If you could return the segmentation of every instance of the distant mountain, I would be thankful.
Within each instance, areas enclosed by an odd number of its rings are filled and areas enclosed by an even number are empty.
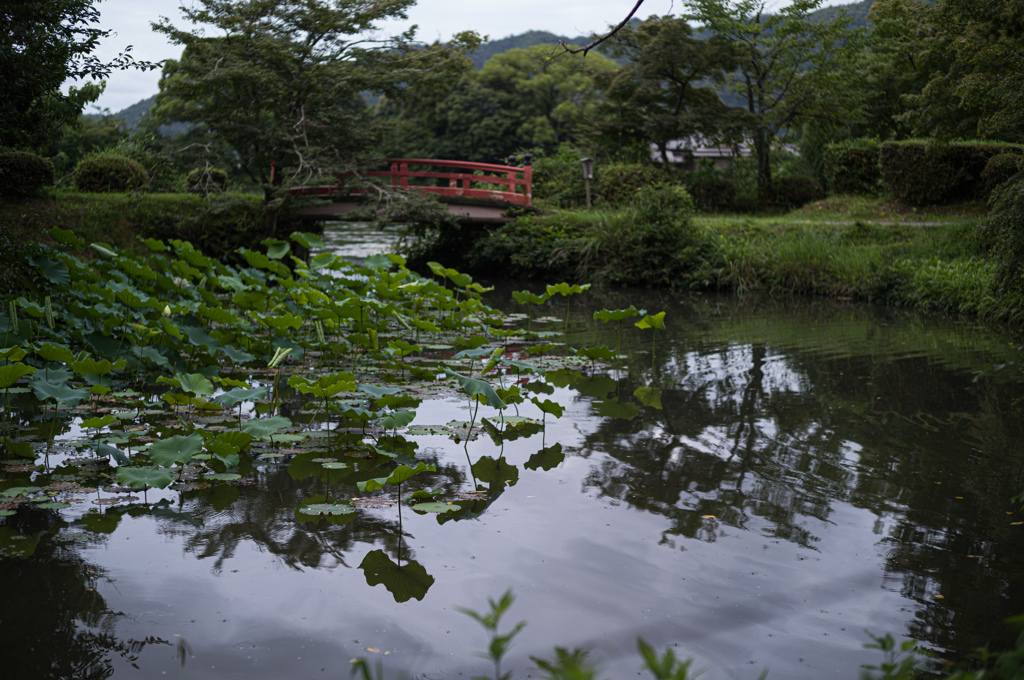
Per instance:
[[[477,70],[481,69],[486,61],[495,55],[504,53],[512,49],[525,49],[537,45],[551,45],[553,49],[561,40],[567,44],[582,45],[590,42],[591,38],[582,36],[574,38],[558,35],[545,31],[528,31],[521,34],[487,42],[469,55]]]

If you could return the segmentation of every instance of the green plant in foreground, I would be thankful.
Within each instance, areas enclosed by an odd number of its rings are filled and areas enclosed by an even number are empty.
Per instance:
[[[456,610],[472,618],[483,626],[490,636],[487,652],[480,655],[494,664],[494,680],[507,680],[512,676],[512,672],[501,673],[501,663],[509,648],[513,639],[526,625],[526,621],[520,621],[508,632],[504,634],[498,633],[501,619],[514,602],[514,596],[510,588],[497,601],[488,598],[489,611],[483,614],[469,608],[457,607]],[[485,676],[479,676],[473,680],[490,680]]]

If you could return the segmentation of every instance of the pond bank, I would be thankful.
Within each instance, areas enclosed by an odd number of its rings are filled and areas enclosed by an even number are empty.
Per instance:
[[[847,299],[960,315],[1017,326],[1024,320],[1024,298],[997,290],[998,264],[990,253],[992,245],[983,228],[985,208],[974,204],[925,212],[899,213],[883,202],[852,199],[844,203],[832,199],[780,216],[721,215],[691,218],[682,246],[669,255],[657,249],[670,241],[636,236],[645,229],[628,210],[553,213],[526,219],[470,237],[461,232],[439,240],[432,259],[444,251],[446,264],[481,275],[499,271],[510,277],[619,284],[625,279],[641,285],[703,291],[761,292],[771,295],[806,295]]]

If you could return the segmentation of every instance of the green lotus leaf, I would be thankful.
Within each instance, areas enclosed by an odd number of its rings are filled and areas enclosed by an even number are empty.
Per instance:
[[[199,373],[193,374],[188,374],[176,373],[175,377],[178,381],[180,386],[184,391],[192,393],[198,396],[211,396],[215,390],[213,383],[205,376]]]
[[[192,456],[200,452],[203,445],[203,439],[200,433],[196,432],[188,436],[175,435],[170,438],[154,442],[149,449],[150,460],[157,465],[163,467],[171,467],[175,464],[184,464],[191,460]]]
[[[83,400],[88,398],[90,390],[82,388],[72,388],[65,383],[55,383],[44,380],[42,374],[37,373],[30,382],[33,391],[37,399],[44,401],[51,399],[58,403],[70,406],[78,405]]]
[[[406,426],[413,421],[416,415],[415,411],[398,411],[389,414],[380,421],[380,426],[386,430],[393,429]]]
[[[27,354],[26,351],[19,346],[14,346],[3,349],[0,349],[0,360],[6,360],[12,362],[17,362],[24,358]]]
[[[3,444],[2,449],[8,453],[20,458],[35,459],[35,452],[34,448],[30,442],[17,442],[6,436],[0,438],[0,444]]]
[[[356,512],[356,508],[349,504],[335,503],[317,503],[315,504],[303,505],[298,508],[298,512],[308,515],[326,515],[333,516],[351,514]]]
[[[444,371],[449,378],[456,378],[463,389],[468,395],[473,396],[480,395],[484,397],[488,405],[498,409],[503,409],[508,406],[497,394],[492,386],[486,381],[465,376],[457,373],[446,367],[445,366]]]
[[[75,359],[75,355],[66,346],[47,342],[34,350],[36,354],[47,362],[61,362],[70,365]]]
[[[614,310],[603,309],[593,314],[593,318],[602,322],[615,321],[621,321],[639,314],[639,312],[632,304],[629,308]]]
[[[312,233],[295,231],[290,234],[290,238],[308,250],[320,250],[325,248],[325,245],[318,235]]]
[[[215,473],[204,475],[203,479],[218,481],[234,481],[242,478],[242,475],[235,473]]]
[[[18,379],[36,372],[35,368],[19,362],[15,362],[4,366],[0,366],[0,389],[10,388]]]
[[[25,487],[14,487],[1,491],[0,492],[0,497],[5,498],[11,498],[19,496],[28,496],[42,491],[42,488],[37,486],[29,486]]]
[[[653,315],[646,315],[633,325],[642,329],[664,329],[664,322],[665,312],[663,311]]]
[[[102,417],[96,417],[84,420],[83,419],[82,426],[84,427],[94,429],[99,429],[118,421],[113,415],[107,415]]]
[[[109,456],[120,466],[126,466],[130,465],[130,460],[125,454],[115,447],[102,442],[98,444],[96,452],[97,456]]]
[[[282,429],[291,426],[292,422],[288,418],[281,416],[276,416],[271,418],[249,420],[242,425],[241,431],[253,437],[253,439],[261,441],[268,439]]]
[[[168,471],[150,467],[118,467],[116,476],[119,483],[135,489],[139,489],[148,487],[165,488],[173,482],[173,475]]]
[[[461,506],[453,503],[437,502],[428,502],[412,505],[411,507],[414,511],[424,513],[432,513],[443,514],[460,510]]]
[[[71,507],[71,503],[56,501],[48,501],[36,504],[35,507],[43,509],[62,509]]]

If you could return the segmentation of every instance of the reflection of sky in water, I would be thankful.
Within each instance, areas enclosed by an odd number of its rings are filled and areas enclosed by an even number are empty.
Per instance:
[[[988,537],[991,528],[937,492],[992,475],[961,467],[939,480],[935,469],[920,468],[924,494],[904,467],[958,459],[969,446],[958,413],[988,434],[992,457],[1015,455],[1002,440],[1012,433],[1013,411],[1004,416],[962,385],[974,386],[967,368],[940,370],[940,350],[918,362],[919,349],[881,359],[858,353],[856,341],[830,352],[839,324],[814,334],[798,310],[786,321],[799,342],[750,342],[735,317],[725,331],[706,318],[703,333],[736,336],[698,351],[685,323],[657,338],[663,408],[631,421],[599,419],[593,399],[555,390],[567,413],[540,435],[498,446],[485,436],[463,447],[440,435],[417,436],[421,451],[469,479],[469,461],[502,455],[519,469],[519,476],[480,517],[447,523],[403,509],[404,557],[417,560],[435,580],[423,600],[396,604],[383,586],[369,587],[358,565],[367,553],[396,546],[398,507],[366,510],[350,525],[319,530],[296,521],[293,498],[321,491],[320,481],[292,479],[284,467],[264,471],[276,493],[241,487],[242,499],[224,510],[169,492],[151,491],[149,501],[165,496],[201,520],[202,527],[155,517],[125,518],[101,545],[81,549],[85,559],[106,569],[109,578],[96,585],[112,610],[124,612],[115,631],[124,638],[186,639],[195,653],[183,670],[190,678],[307,678],[347,676],[355,656],[384,661],[387,677],[447,678],[489,671],[474,655],[486,646],[484,631],[453,607],[481,608],[510,587],[518,598],[505,622],[529,621],[505,665],[525,678],[531,655],[550,657],[554,645],[591,647],[604,677],[625,678],[639,672],[636,637],[694,659],[709,679],[756,678],[765,667],[776,678],[859,678],[860,664],[881,662],[879,654],[862,650],[866,630],[904,635],[930,616],[990,616],[992,610],[933,599],[943,583],[971,583],[976,563],[933,574],[959,547],[946,543],[976,526],[983,549],[1020,558]],[[139,671],[115,657],[115,679],[177,674],[174,646],[153,645],[142,651]],[[466,402],[436,400],[417,409],[416,426],[469,418]],[[567,458],[550,472],[523,467],[538,448],[561,442]],[[916,416],[917,398],[947,392],[953,396],[930,405],[935,425]],[[898,328],[861,318],[855,325],[887,334],[886,348],[899,345]],[[640,353],[635,372],[620,372],[627,400],[650,357]],[[352,248],[381,244],[379,233],[346,234]],[[633,352],[648,351],[650,335],[637,335]],[[1001,480],[990,480],[990,496],[1007,495]],[[898,390],[904,407],[889,405],[886,390]]]
[[[372,227],[368,224],[360,222],[326,222],[322,239],[328,250],[344,258],[360,260],[371,255],[394,251],[394,244],[398,238],[402,227],[398,226],[390,227],[386,233]]]

